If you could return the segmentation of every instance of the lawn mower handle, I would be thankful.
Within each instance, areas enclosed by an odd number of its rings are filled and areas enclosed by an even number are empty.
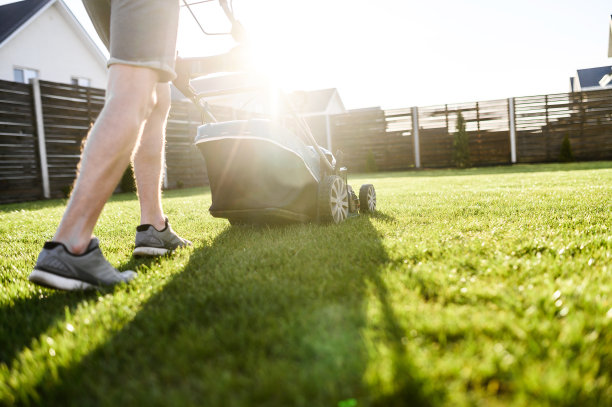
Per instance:
[[[221,72],[230,72],[243,71],[246,66],[246,33],[241,23],[235,18],[231,4],[228,0],[218,0],[221,7],[232,26],[231,34],[235,41],[240,44],[227,53],[213,56],[186,58],[177,57],[176,68],[177,77],[173,82],[177,89],[192,101],[201,111],[206,122],[217,122],[208,105],[203,99],[212,94],[197,93],[190,83],[191,79]],[[290,100],[285,96],[286,103],[290,106],[294,116],[306,139],[313,147],[317,153],[323,166],[331,173],[337,172],[332,162],[330,162],[312,134],[307,124],[297,113]],[[186,0],[182,1],[190,12],[205,35],[215,35],[206,32],[199,22]]]
[[[215,122],[217,121],[212,114],[208,106],[202,99],[208,96],[215,96],[199,93],[190,84],[191,79],[221,72],[234,72],[243,71],[245,65],[244,50],[245,46],[240,45],[224,54],[211,56],[187,58],[182,58],[177,56],[175,63],[175,70],[177,75],[173,82],[177,89],[193,102],[197,106],[201,109],[207,122]]]

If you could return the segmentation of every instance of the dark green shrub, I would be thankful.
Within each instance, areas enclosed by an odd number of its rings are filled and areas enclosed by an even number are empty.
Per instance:
[[[469,137],[466,128],[465,119],[460,111],[457,116],[456,132],[453,141],[453,163],[459,168],[466,168],[471,166],[470,160],[469,143]]]
[[[72,184],[63,186],[61,189],[62,194],[64,198],[70,198],[74,184],[74,183]]]
[[[122,192],[136,192],[136,185],[132,165],[129,165],[123,175],[120,181],[119,187]]]
[[[574,157],[572,151],[570,142],[569,138],[566,134],[562,141],[560,155],[560,161],[563,162],[572,162],[574,161]]]
[[[378,171],[378,167],[376,162],[374,153],[370,150],[366,158],[365,167],[365,171],[368,172],[376,172]]]

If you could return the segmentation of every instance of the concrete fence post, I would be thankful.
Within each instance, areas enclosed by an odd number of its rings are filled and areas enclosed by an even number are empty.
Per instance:
[[[43,115],[42,102],[39,79],[34,77],[31,81],[33,91],[34,111],[35,115],[38,146],[43,193],[44,198],[50,198],[50,188],[48,168],[46,146],[45,132]]]
[[[419,131],[418,107],[414,106],[416,107],[412,107],[412,128],[413,132],[414,150],[415,168],[421,168],[420,155]]]
[[[166,145],[164,145],[163,154],[162,166],[163,170],[163,189],[167,190],[169,187],[168,172],[166,156]]]
[[[514,97],[508,99],[509,124],[510,147],[511,153],[511,163],[513,164],[517,162],[516,138],[515,115],[515,108]]]

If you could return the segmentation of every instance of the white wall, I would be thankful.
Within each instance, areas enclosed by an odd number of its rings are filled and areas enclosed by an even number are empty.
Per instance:
[[[0,48],[0,79],[14,81],[13,68],[18,67],[30,68],[39,70],[39,79],[65,83],[70,83],[73,76],[90,78],[92,87],[105,88],[106,84],[107,70],[105,65],[95,53],[81,37],[83,34],[73,27],[64,15],[60,4],[55,3]]]
[[[326,113],[329,115],[341,114],[346,113],[346,110],[343,104],[337,91],[333,93],[333,95],[328,106]]]

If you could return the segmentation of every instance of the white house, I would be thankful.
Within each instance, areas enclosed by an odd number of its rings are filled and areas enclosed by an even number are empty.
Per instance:
[[[43,80],[102,88],[106,86],[107,71],[106,58],[62,0],[23,0],[17,1],[2,2],[0,8],[0,79],[4,80],[27,83],[30,78],[37,77]]]
[[[290,96],[294,107],[297,111],[308,123],[310,128],[318,143],[331,151],[333,147],[332,142],[331,116],[346,113],[346,109],[336,88],[334,88],[309,91],[301,91],[293,92]]]
[[[580,91],[599,90],[605,88],[612,88],[612,81],[602,86],[601,81],[603,77],[612,73],[612,66],[601,66],[603,67],[598,67],[582,69],[577,70],[577,75],[570,79],[571,92]]]

